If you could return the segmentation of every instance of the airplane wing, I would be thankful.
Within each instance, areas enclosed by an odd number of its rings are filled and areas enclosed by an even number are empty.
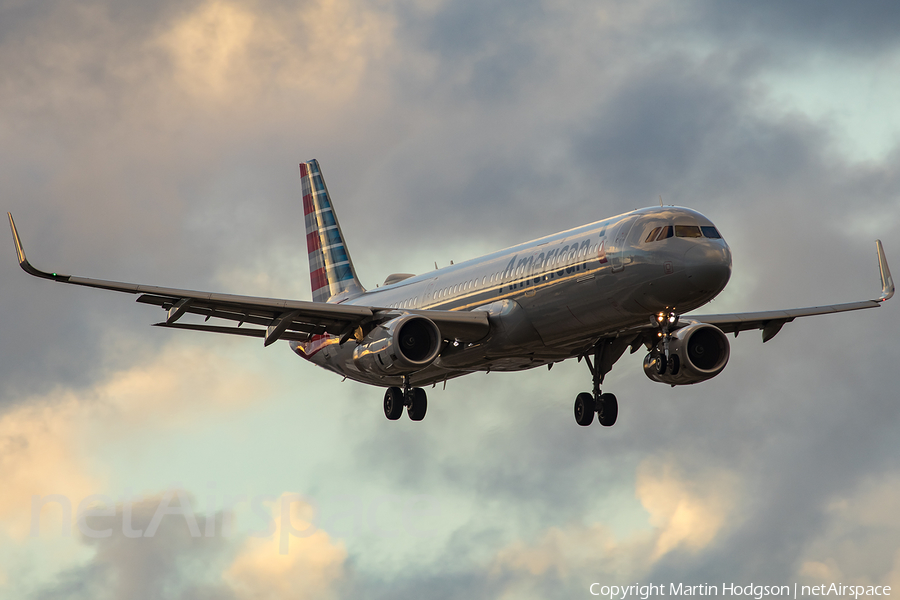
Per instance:
[[[398,310],[378,307],[336,304],[213,293],[94,279],[38,270],[29,263],[25,255],[12,215],[8,213],[19,264],[30,275],[63,283],[134,294],[139,294],[137,302],[159,306],[167,311],[165,321],[154,324],[160,327],[213,332],[264,338],[265,347],[279,339],[305,341],[312,335],[324,333],[341,336],[342,341],[350,338],[359,327],[368,323],[385,321],[407,313],[421,314],[434,321],[446,339],[475,342],[484,337],[489,331],[488,314],[482,311]],[[185,313],[238,322],[237,327],[181,323],[177,322]],[[264,327],[242,327],[245,323]]]
[[[759,312],[704,315],[682,315],[683,320],[713,324],[726,333],[733,333],[737,336],[740,331],[761,329],[763,342],[769,341],[780,331],[784,324],[790,322],[799,317],[829,314],[877,307],[894,295],[895,288],[881,241],[876,239],[876,247],[882,286],[882,294],[878,299],[849,303],[783,310]]]

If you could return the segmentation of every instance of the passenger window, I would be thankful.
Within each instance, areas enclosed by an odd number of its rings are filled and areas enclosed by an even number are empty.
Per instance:
[[[657,235],[662,227],[655,227],[645,239],[645,243],[655,241]]]
[[[659,234],[656,239],[657,241],[673,237],[673,227],[670,225],[664,227],[660,230]]]
[[[706,238],[715,239],[721,239],[721,236],[717,230],[714,226],[701,226],[701,230]]]
[[[698,238],[703,237],[699,226],[675,226],[675,233],[676,237],[691,238]]]

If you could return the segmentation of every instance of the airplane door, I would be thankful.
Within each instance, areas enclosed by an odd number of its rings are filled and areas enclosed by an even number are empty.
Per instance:
[[[624,270],[626,261],[623,252],[627,237],[638,218],[637,216],[631,216],[622,220],[618,226],[614,240],[612,244],[612,248],[607,248],[607,253],[614,273]]]

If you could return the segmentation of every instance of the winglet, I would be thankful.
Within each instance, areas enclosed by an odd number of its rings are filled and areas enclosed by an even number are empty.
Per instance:
[[[881,240],[876,240],[876,244],[881,278],[883,289],[882,294],[878,301],[885,301],[889,299],[894,295],[895,289],[894,283],[892,278],[886,258]]]
[[[28,261],[25,255],[12,215],[8,211],[8,216],[13,237],[16,248],[17,258],[21,268],[29,274],[38,277],[58,281],[67,282],[71,276],[41,271],[33,267]]]

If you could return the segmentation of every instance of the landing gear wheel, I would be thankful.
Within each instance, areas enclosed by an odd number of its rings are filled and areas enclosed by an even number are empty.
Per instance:
[[[398,387],[389,387],[386,391],[384,397],[384,412],[386,417],[390,420],[398,420],[402,414],[404,406],[403,395],[402,390]]]
[[[618,411],[618,406],[616,396],[610,393],[606,393],[600,395],[599,402],[598,420],[602,426],[609,427],[616,423]]]
[[[589,393],[584,392],[578,394],[575,399],[574,410],[575,419],[579,426],[589,426],[593,421],[596,410],[593,396]]]
[[[410,391],[410,402],[407,410],[409,418],[414,421],[421,421],[425,416],[427,408],[427,399],[426,392],[421,388],[412,388]]]
[[[677,354],[672,354],[669,359],[669,375],[677,375],[680,369],[680,360]]]
[[[656,373],[659,375],[665,375],[668,364],[667,357],[663,354],[659,354],[656,358]]]

